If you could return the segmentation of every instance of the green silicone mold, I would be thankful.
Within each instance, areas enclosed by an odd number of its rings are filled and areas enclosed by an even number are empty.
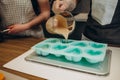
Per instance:
[[[84,41],[80,40],[82,41],[74,40],[68,40],[56,38],[49,38],[39,43],[34,45],[34,46],[31,48],[35,50],[36,54],[44,56],[46,56],[50,54],[54,55],[59,58],[61,57],[59,56],[64,56],[65,59],[69,61],[78,62],[83,58],[85,58],[88,62],[93,63],[97,63],[103,61],[106,53],[107,45],[108,44],[94,42],[90,41]]]

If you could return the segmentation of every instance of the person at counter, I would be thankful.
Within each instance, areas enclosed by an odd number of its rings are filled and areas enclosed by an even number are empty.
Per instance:
[[[88,22],[87,20],[87,25],[84,32],[85,37],[86,37],[94,41],[100,42],[103,43],[111,44],[115,45],[117,45],[115,44],[120,45],[120,35],[119,37],[120,33],[120,0],[99,0],[101,1],[95,0],[91,0],[91,11],[89,15]]]
[[[50,11],[49,0],[4,0],[0,0],[0,12],[1,20],[0,27],[1,27],[5,30],[6,28],[8,32],[6,34],[18,36],[31,36],[39,38],[44,37],[43,30],[41,25],[42,21],[46,20],[48,19],[50,15]],[[38,15],[34,13],[36,12],[34,11],[32,2],[34,3],[35,1],[37,2],[40,13]]]
[[[61,12],[66,11],[67,11],[71,12],[74,17],[76,22],[75,23],[75,27],[74,32],[73,30],[71,34],[70,32],[68,39],[81,40],[82,35],[84,28],[86,24],[86,21],[88,17],[88,12],[89,14],[90,7],[87,6],[90,6],[90,1],[88,0],[50,0],[51,8],[51,16],[55,15],[54,14],[53,9],[53,5],[55,5],[55,9]],[[46,29],[44,29],[45,35],[45,36],[49,38],[50,37],[64,38],[65,37],[55,34],[50,34],[49,31],[48,33]]]
[[[83,31],[84,36],[91,40],[104,43],[113,44],[120,44],[120,35],[119,37],[120,33],[120,14],[119,16],[120,12],[120,1],[118,0],[110,0],[106,2],[102,0],[101,1],[95,0],[90,0],[90,2],[90,7],[91,5],[89,14],[88,19],[86,25],[85,29],[84,27],[84,33]],[[66,3],[62,3],[64,4],[59,3],[59,7],[57,6],[56,5],[56,9],[58,9],[62,11],[69,9],[71,7],[67,8],[69,7],[65,5],[69,5]],[[73,4],[74,4],[78,5],[79,1],[83,1],[81,0],[77,0],[78,2],[72,0],[68,0],[74,2]],[[77,33],[77,35],[82,35],[79,33],[79,29],[76,33]],[[76,6],[76,8],[80,8],[78,9],[82,8],[80,6]],[[89,7],[89,6],[85,5],[88,7]],[[76,35],[74,36],[77,37]],[[86,0],[88,1],[89,1],[89,0]],[[84,2],[83,4],[85,4]],[[84,9],[86,9],[85,7]],[[63,6],[65,7],[62,7]]]

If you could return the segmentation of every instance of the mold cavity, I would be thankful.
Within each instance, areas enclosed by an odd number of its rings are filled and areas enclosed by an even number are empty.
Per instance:
[[[46,42],[54,43],[58,42],[58,40],[50,40]]]
[[[68,40],[61,40],[62,43],[72,43],[74,41]]]
[[[61,50],[67,48],[67,46],[59,45],[57,45],[53,47],[55,50]]]
[[[47,44],[45,44],[41,45],[43,44],[39,45],[38,44],[37,48],[48,49],[50,46]]]
[[[77,48],[73,49],[69,49],[65,52],[69,53],[78,54],[82,53],[81,52],[81,50]]]
[[[91,55],[99,55],[103,52],[100,51],[88,50],[87,49],[87,53]]]
[[[76,46],[86,47],[88,45],[86,43],[80,42],[82,43],[77,43],[74,44],[72,45]]]
[[[101,48],[105,46],[101,44],[97,44],[93,43],[90,45],[95,48]]]

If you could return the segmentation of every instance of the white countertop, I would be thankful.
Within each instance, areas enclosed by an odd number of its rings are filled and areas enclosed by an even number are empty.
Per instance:
[[[99,76],[85,73],[81,72],[78,72],[74,71],[61,68],[57,67],[50,66],[42,64],[34,63],[30,62],[25,60],[24,58],[32,52],[34,50],[29,50],[23,54],[19,56],[11,61],[5,64],[4,67],[18,71],[29,74],[39,77],[40,77],[50,80],[119,80],[120,78],[120,72],[119,74],[120,68],[120,48],[116,47],[108,47],[108,49],[112,50],[111,65],[110,70],[110,74],[106,76]]]
[[[4,74],[5,78],[5,80],[29,80],[27,79],[26,79],[17,75],[11,73],[1,70],[0,71],[0,72]]]

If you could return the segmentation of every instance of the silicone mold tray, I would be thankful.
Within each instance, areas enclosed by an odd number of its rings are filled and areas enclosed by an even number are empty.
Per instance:
[[[39,43],[36,44],[31,48],[34,49],[37,55],[47,56],[47,55],[51,54],[59,58],[61,57],[59,56],[64,56],[65,59],[69,61],[78,62],[83,58],[85,58],[88,62],[92,63],[96,63],[101,62],[104,60],[106,53],[107,48],[107,44],[100,43],[89,41],[84,41],[80,40],[82,41],[72,40],[68,40],[56,38],[49,38]]]

